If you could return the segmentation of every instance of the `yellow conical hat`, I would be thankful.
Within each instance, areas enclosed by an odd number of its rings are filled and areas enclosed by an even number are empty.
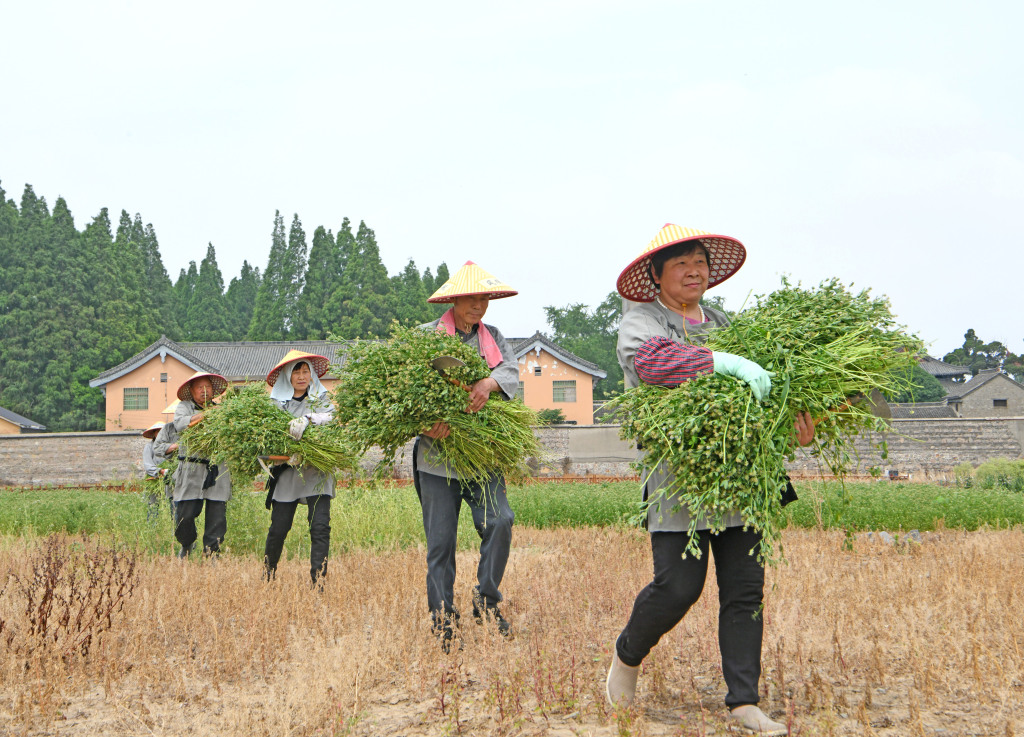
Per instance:
[[[486,295],[490,300],[514,296],[518,292],[471,261],[467,261],[459,270],[427,300],[432,303],[449,303],[454,301],[455,297],[471,295]]]
[[[180,401],[192,400],[191,391],[191,383],[197,379],[205,377],[210,380],[213,390],[213,395],[218,396],[226,391],[228,384],[227,380],[222,375],[206,372],[198,371],[178,388],[177,396]]]
[[[268,374],[266,378],[266,383],[271,386],[274,386],[281,370],[288,364],[294,361],[301,360],[306,360],[311,364],[318,377],[322,377],[328,370],[329,366],[329,360],[324,356],[317,354],[313,354],[295,349],[291,349],[286,355]]]
[[[176,399],[170,403],[167,408],[164,409],[161,414],[174,414],[177,408],[180,403],[180,400]]]
[[[708,288],[717,285],[736,273],[745,261],[746,253],[744,246],[737,240],[727,236],[711,234],[705,231],[666,224],[640,254],[621,273],[617,282],[618,293],[627,299],[637,302],[653,302],[658,293],[651,277],[651,254],[681,242],[699,240],[708,251],[710,271]]]
[[[151,440],[155,438],[165,423],[159,420],[141,433],[142,436]]]

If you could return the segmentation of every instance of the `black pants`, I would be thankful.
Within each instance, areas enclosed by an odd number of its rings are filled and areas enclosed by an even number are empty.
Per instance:
[[[330,511],[331,497],[324,495],[305,497],[311,542],[311,578],[315,583],[319,576],[326,576],[330,539]],[[272,501],[271,522],[266,541],[265,552],[265,566],[268,577],[273,577],[282,553],[285,539],[292,525],[298,502],[286,502]]]
[[[655,579],[637,595],[629,621],[617,640],[616,647],[619,658],[625,665],[638,666],[661,638],[677,624],[701,595],[707,574],[709,545],[713,553],[720,595],[719,638],[723,672],[728,691],[725,701],[730,708],[759,702],[758,687],[761,669],[760,661],[763,631],[761,612],[763,599],[764,567],[757,562],[756,550],[761,537],[756,533],[739,527],[730,527],[715,536],[705,531],[697,533],[702,558],[681,557],[690,536],[682,532],[655,532],[651,534]]]
[[[485,607],[495,606],[503,599],[499,589],[509,557],[514,515],[508,504],[504,478],[496,475],[482,485],[420,472],[418,485],[427,545],[427,591],[428,607],[431,612],[453,613],[458,523],[463,500],[470,508],[475,528],[481,539],[480,556],[477,572],[479,599]]]
[[[203,552],[218,552],[226,533],[226,502],[200,499],[178,501],[174,506],[175,538],[181,544],[184,555],[191,549],[197,538],[197,533],[195,521],[203,509],[204,501],[206,505],[203,540]]]

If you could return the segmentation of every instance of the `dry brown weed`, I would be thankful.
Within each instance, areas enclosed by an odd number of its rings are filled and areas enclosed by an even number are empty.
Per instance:
[[[460,554],[457,590],[462,610],[463,649],[443,655],[431,633],[425,607],[423,550],[379,554],[355,553],[333,559],[325,591],[310,589],[306,561],[286,561],[274,583],[262,582],[259,562],[251,558],[182,562],[170,558],[139,561],[136,590],[119,617],[84,657],[62,663],[29,663],[0,648],[0,734],[23,735],[610,735],[727,735],[717,635],[717,592],[711,575],[703,598],[643,664],[636,706],[615,713],[603,703],[603,681],[613,642],[651,568],[648,538],[637,530],[517,530],[504,586],[506,612],[517,634],[510,642],[474,622],[469,613],[476,555]],[[858,542],[853,551],[844,551],[842,533],[788,531],[784,538],[789,565],[768,573],[761,706],[801,735],[1002,735],[1024,733],[1024,626],[1021,615],[1024,531],[964,533],[946,530],[911,548]],[[0,575],[26,570],[34,549],[19,543],[0,552]],[[11,586],[0,595],[0,618],[19,626]]]

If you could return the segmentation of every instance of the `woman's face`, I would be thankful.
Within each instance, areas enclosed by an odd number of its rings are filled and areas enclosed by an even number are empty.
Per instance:
[[[453,309],[456,327],[463,332],[468,332],[472,327],[480,322],[487,310],[490,299],[485,295],[467,295],[454,298]]]
[[[707,289],[710,271],[706,255],[702,248],[696,248],[688,254],[670,258],[664,263],[660,277],[655,279],[660,283],[660,297],[667,307],[678,310],[684,305],[692,305],[697,304]]]
[[[308,363],[304,361],[294,367],[291,373],[290,381],[294,391],[294,396],[298,397],[305,393],[311,382],[311,371]]]

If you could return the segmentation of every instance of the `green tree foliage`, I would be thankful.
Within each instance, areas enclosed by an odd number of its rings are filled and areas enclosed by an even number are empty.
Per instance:
[[[595,383],[594,398],[607,398],[621,391],[623,384],[623,375],[616,356],[617,331],[622,314],[622,298],[615,292],[611,292],[594,311],[582,304],[572,304],[562,308],[549,306],[545,308],[548,323],[553,332],[552,341],[580,357],[597,365],[607,372],[607,377]]]
[[[198,269],[195,261],[190,261],[188,269],[181,269],[178,278],[173,287],[173,300],[175,307],[176,322],[180,327],[187,323],[188,313],[198,280]]]
[[[193,341],[228,341],[232,336],[228,323],[223,278],[216,260],[215,250],[211,242],[208,246],[206,255],[200,266],[193,293],[186,314],[184,333],[187,339]]]
[[[239,341],[245,340],[248,333],[253,314],[257,292],[261,281],[259,268],[253,268],[245,259],[239,276],[232,279],[225,294],[225,305],[227,326],[232,340]]]
[[[965,333],[963,346],[945,355],[942,360],[952,365],[963,366],[969,369],[972,376],[977,375],[981,370],[996,368],[1002,369],[1019,381],[1024,379],[1024,359],[1020,356],[1013,354],[1005,345],[998,341],[984,342],[978,337],[972,328]]]
[[[416,325],[431,321],[433,312],[432,306],[426,301],[429,295],[424,286],[424,279],[417,269],[415,262],[411,258],[402,273],[391,277],[391,287],[390,296],[392,305],[391,309],[396,320],[403,325]]]
[[[315,229],[304,279],[304,286],[297,303],[297,313],[292,333],[295,337],[313,340],[325,339],[333,324],[330,308],[332,294],[340,287],[342,276],[342,259],[338,244],[331,232],[322,226]]]
[[[348,253],[344,254],[344,267],[340,298],[340,312],[337,326],[339,335],[347,337],[382,337],[387,335],[393,314],[389,298],[390,282],[386,268],[381,261],[374,231],[361,221]]]
[[[911,370],[908,378],[910,385],[897,394],[885,397],[890,401],[899,403],[918,402],[930,402],[941,401],[947,394],[946,390],[938,380],[918,365],[915,365]]]
[[[286,338],[285,327],[285,299],[290,290],[282,283],[286,277],[287,247],[283,219],[278,210],[275,214],[270,254],[256,296],[252,318],[247,336],[248,340],[282,340]]]

